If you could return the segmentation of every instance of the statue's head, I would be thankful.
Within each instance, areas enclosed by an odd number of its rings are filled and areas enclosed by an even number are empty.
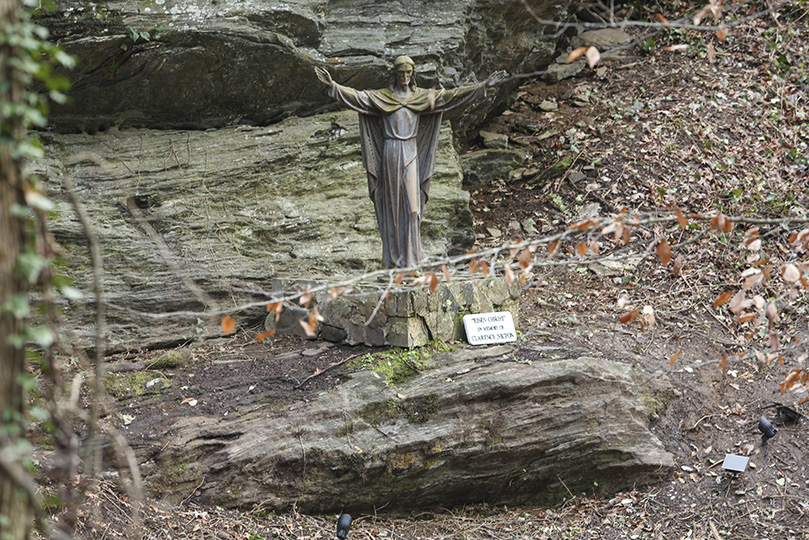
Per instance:
[[[415,78],[415,64],[411,58],[407,56],[399,56],[394,60],[393,71],[393,85],[409,86],[412,90],[416,87]]]

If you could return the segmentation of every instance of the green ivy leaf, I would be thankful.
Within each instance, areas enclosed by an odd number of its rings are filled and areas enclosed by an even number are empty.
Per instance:
[[[15,348],[19,349],[24,347],[26,343],[26,337],[22,334],[10,334],[6,340],[7,344]]]
[[[60,288],[63,295],[70,300],[78,300],[83,299],[84,295],[82,291],[74,287],[70,286],[64,286]]]
[[[59,64],[66,68],[71,69],[75,67],[77,62],[75,57],[67,53],[60,49],[56,49],[53,55],[55,61]]]
[[[17,260],[18,268],[18,272],[30,282],[35,282],[43,268],[46,268],[47,262],[45,258],[34,252],[24,252],[19,255]]]
[[[24,205],[21,205],[17,203],[13,203],[11,206],[11,211],[14,216],[19,219],[27,219],[30,215],[31,211],[29,207]]]
[[[30,191],[26,194],[26,201],[28,204],[30,206],[47,212],[55,209],[55,204],[51,199],[41,193]]]
[[[29,340],[43,348],[48,348],[54,343],[56,336],[50,328],[46,326],[39,326],[35,327],[28,327],[26,330]]]
[[[0,313],[8,313],[12,315],[12,317],[19,319],[28,317],[30,314],[30,307],[27,293],[15,293],[4,303],[0,307]]]

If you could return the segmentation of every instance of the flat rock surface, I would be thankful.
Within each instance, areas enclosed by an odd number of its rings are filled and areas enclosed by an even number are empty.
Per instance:
[[[561,482],[571,490],[615,490],[655,478],[672,468],[672,457],[648,429],[650,418],[661,412],[675,393],[664,379],[583,350],[530,344],[458,349],[434,354],[407,378],[391,384],[382,371],[368,370],[365,352],[339,346],[323,348],[320,356],[273,354],[285,350],[283,343],[234,346],[234,341],[192,349],[193,361],[158,373],[165,382],[156,389],[139,389],[154,373],[114,373],[113,387],[128,421],[125,428],[141,463],[147,486],[154,495],[176,502],[192,495],[214,504],[247,508],[258,505],[275,511],[295,507],[308,512],[334,512],[347,507],[365,512],[384,505],[389,510],[404,510],[484,501],[510,504],[553,500],[567,493]]]

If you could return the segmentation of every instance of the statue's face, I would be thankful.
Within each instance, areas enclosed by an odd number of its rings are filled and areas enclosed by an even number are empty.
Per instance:
[[[413,76],[413,67],[407,64],[402,64],[404,65],[399,66],[396,72],[397,81],[398,85],[404,87],[409,86]]]

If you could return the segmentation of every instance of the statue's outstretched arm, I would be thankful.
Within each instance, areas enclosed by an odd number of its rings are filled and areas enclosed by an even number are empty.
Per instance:
[[[314,70],[318,78],[323,84],[327,86],[331,86],[333,80],[331,76],[328,71],[324,68],[319,66],[315,66]]]

